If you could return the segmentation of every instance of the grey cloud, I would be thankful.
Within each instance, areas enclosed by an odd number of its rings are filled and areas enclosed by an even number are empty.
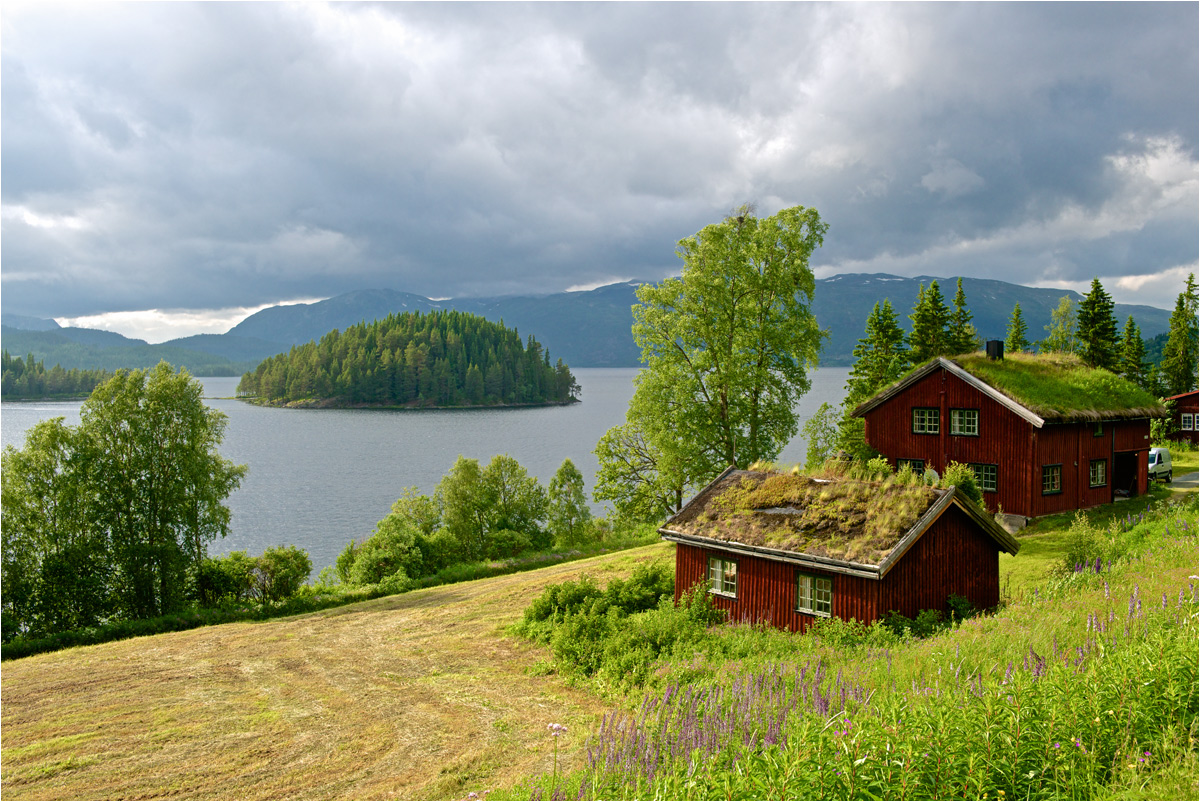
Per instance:
[[[1113,155],[1150,153],[1153,141],[1171,139],[1174,169],[1196,165],[1197,60],[1194,5],[890,4],[196,4],[102,6],[73,21],[30,7],[6,18],[3,78],[4,309],[61,316],[115,309],[225,307],[385,286],[437,296],[560,289],[608,275],[657,277],[677,268],[674,244],[741,202],[758,200],[764,214],[793,203],[817,207],[832,226],[816,265],[889,265],[908,274],[1002,275],[1015,280],[1149,273],[1196,261],[1196,198],[1169,196],[1187,181],[1150,188],[1112,166]],[[1073,215],[1097,219],[1118,209],[1147,219],[1127,230],[1068,225]],[[17,208],[84,220],[89,226],[70,230],[24,223]]]

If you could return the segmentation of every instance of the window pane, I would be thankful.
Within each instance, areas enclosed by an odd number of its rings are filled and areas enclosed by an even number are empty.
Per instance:
[[[814,611],[828,615],[831,614],[832,590],[832,581],[827,578],[815,578],[814,583],[815,587],[814,600]]]
[[[797,609],[806,611],[812,609],[811,586],[812,577],[801,575],[798,578],[797,589]]]
[[[724,582],[723,589],[725,593],[736,595],[737,562],[727,561],[724,564]]]

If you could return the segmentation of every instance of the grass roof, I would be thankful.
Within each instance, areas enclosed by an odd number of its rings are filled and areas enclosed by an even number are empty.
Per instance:
[[[861,479],[831,471],[814,476],[756,471],[734,471],[712,485],[666,524],[676,533],[878,566],[935,501],[948,491],[931,488],[905,470],[876,481]]]
[[[1017,353],[995,361],[982,354],[955,356],[952,361],[971,374],[1046,420],[1098,420],[1139,417],[1155,417],[1165,414],[1165,409],[1153,395],[1125,379],[1106,370],[1086,366],[1077,356],[1065,354],[1032,355]]]

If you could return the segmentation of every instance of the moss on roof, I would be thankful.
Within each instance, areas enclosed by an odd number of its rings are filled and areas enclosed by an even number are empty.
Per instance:
[[[1096,420],[1141,417],[1154,417],[1165,414],[1165,410],[1153,395],[1121,377],[1106,370],[1088,367],[1077,356],[1064,354],[1012,354],[994,361],[979,353],[955,357],[951,360],[966,371],[1046,420]]]
[[[682,534],[872,565],[878,565],[945,491],[934,490],[905,470],[879,481],[858,479],[828,471],[823,475],[811,476],[753,471],[732,472],[708,488],[666,525],[669,530]]]

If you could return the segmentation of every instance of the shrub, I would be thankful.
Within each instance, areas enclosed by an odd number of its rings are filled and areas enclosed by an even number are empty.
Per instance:
[[[195,592],[198,603],[203,607],[212,608],[224,603],[241,601],[247,597],[251,589],[256,560],[248,556],[245,551],[234,551],[224,557],[206,558],[197,566]]]
[[[521,532],[508,529],[504,529],[489,534],[487,548],[487,559],[496,559],[511,558],[530,550],[532,544],[529,536]]]
[[[968,465],[952,461],[946,468],[940,483],[940,487],[947,487],[954,486],[966,496],[982,508],[984,503],[982,493],[979,487],[974,470]]]
[[[252,592],[260,601],[281,601],[294,595],[307,579],[312,569],[311,560],[306,552],[294,546],[280,546],[266,549],[256,562],[253,574]]]

